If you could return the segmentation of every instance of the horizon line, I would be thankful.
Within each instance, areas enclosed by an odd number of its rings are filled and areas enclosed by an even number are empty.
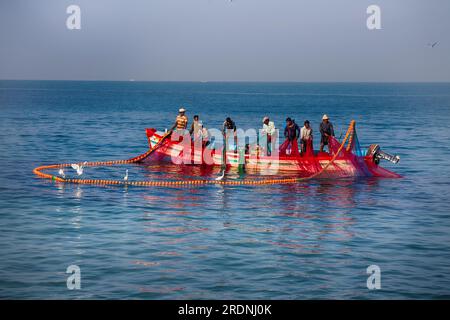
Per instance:
[[[64,82],[131,82],[145,83],[143,82],[154,83],[223,83],[450,83],[450,80],[401,80],[397,81],[389,80],[385,81],[369,80],[361,80],[339,81],[332,81],[328,80],[318,81],[292,80],[137,80],[133,79],[123,80],[105,80],[99,79],[91,80],[85,79],[0,79],[0,81],[42,81],[55,82],[59,81]]]

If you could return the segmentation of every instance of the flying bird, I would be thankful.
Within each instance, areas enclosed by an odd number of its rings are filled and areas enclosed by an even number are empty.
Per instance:
[[[64,178],[65,178],[65,174],[63,169],[61,168],[58,172],[58,174]]]
[[[83,170],[84,166],[88,163],[87,162],[86,160],[83,164],[72,164],[71,166],[75,171],[76,169],[76,171],[79,176],[83,174]]]
[[[432,48],[433,48],[437,45],[438,45],[439,42],[435,42],[433,43],[429,43],[428,46]]]
[[[214,179],[217,181],[219,181],[223,179],[224,178],[225,170],[222,170],[221,175],[218,177]]]
[[[128,170],[127,168],[126,173],[123,179],[124,181],[128,181]]]

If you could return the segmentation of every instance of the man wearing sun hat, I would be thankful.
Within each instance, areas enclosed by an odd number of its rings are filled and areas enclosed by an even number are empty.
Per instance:
[[[187,116],[185,114],[186,110],[182,106],[179,110],[179,114],[177,115],[175,123],[173,127],[172,126],[172,130],[174,129],[182,131],[186,129],[187,128],[188,120]]]
[[[323,152],[324,146],[329,144],[329,136],[334,136],[334,131],[332,123],[329,120],[328,116],[325,113],[322,118],[322,121],[319,128],[321,135],[320,148],[320,152]],[[328,147],[328,151],[329,149],[329,145]]]

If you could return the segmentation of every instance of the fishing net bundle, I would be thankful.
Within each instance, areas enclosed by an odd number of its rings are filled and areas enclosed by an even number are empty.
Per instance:
[[[280,161],[295,161],[299,176],[308,176],[320,173],[321,178],[365,177],[387,177],[392,178],[400,176],[392,172],[379,166],[366,156],[360,145],[358,137],[354,128],[349,138],[347,145],[341,149],[341,143],[333,136],[328,137],[328,144],[329,152],[314,152],[313,148],[312,141],[307,142],[306,148],[300,154],[296,140],[290,141],[287,139],[280,147]]]

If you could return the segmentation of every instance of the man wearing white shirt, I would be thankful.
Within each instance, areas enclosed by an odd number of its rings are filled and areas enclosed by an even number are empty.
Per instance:
[[[301,129],[300,133],[301,143],[302,153],[306,153],[313,150],[312,142],[313,140],[313,132],[311,126],[310,128],[310,123],[307,119],[304,123],[304,125]]]
[[[273,121],[270,121],[269,117],[265,116],[263,119],[263,129],[262,127],[263,140],[267,141],[262,145],[266,145],[267,151],[267,155],[270,156],[271,154],[271,147],[272,137],[275,133],[275,126]]]

